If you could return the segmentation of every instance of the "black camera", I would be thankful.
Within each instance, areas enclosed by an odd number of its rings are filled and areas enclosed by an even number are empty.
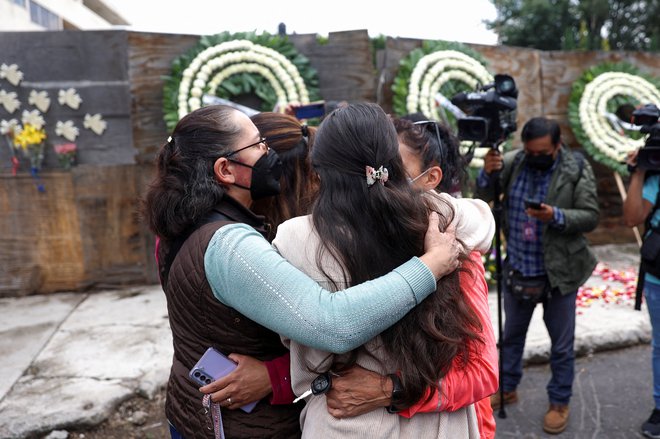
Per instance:
[[[502,74],[496,74],[493,83],[480,87],[477,91],[468,93],[463,92],[456,94],[450,101],[469,116],[458,119],[458,137],[462,140],[469,140],[482,143],[480,146],[495,147],[504,141],[512,133],[516,131],[516,112],[518,91],[514,80],[510,75]]]
[[[639,150],[637,157],[637,167],[645,170],[660,171],[660,110],[655,104],[646,104],[632,112],[632,121],[633,125],[641,126],[640,132],[648,135],[644,147]]]

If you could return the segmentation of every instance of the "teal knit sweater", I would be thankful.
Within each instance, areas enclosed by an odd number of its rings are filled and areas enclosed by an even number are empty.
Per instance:
[[[371,281],[333,293],[324,289],[281,257],[261,235],[246,224],[231,224],[220,228],[211,239],[205,254],[205,272],[213,293],[220,302],[237,310],[259,324],[300,343],[318,349],[335,353],[345,353],[362,345],[399,320],[417,304],[436,289],[435,278],[427,266],[415,257],[386,275]]]

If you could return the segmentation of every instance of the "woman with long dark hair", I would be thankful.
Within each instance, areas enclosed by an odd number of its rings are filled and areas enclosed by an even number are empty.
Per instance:
[[[281,225],[274,244],[283,256],[327,288],[340,289],[376,277],[423,250],[421,246],[429,210],[439,210],[443,229],[451,222],[454,213],[451,204],[430,200],[409,184],[398,150],[396,131],[387,115],[376,104],[355,104],[332,112],[318,129],[311,163],[320,176],[319,194],[311,216],[296,218]],[[308,389],[311,381],[320,372],[340,372],[356,364],[382,374],[398,374],[401,387],[393,398],[398,410],[406,408],[430,396],[427,389],[436,388],[449,369],[466,363],[481,352],[483,343],[481,322],[471,307],[459,282],[459,273],[455,272],[439,281],[436,293],[396,324],[360,348],[346,355],[335,356],[294,342],[290,343],[294,393],[301,394]],[[418,414],[410,419],[392,415],[382,408],[353,418],[337,420],[329,414],[323,398],[311,396],[301,416],[304,437],[421,437],[476,438],[480,435],[473,406],[446,413]],[[464,259],[463,266],[479,273],[480,259]],[[480,279],[473,279],[484,296],[483,266]]]
[[[263,218],[250,211],[253,200],[279,193],[279,161],[248,116],[227,106],[210,106],[194,111],[180,120],[157,157],[157,173],[145,197],[144,214],[151,230],[161,239],[158,254],[160,279],[167,298],[169,320],[173,335],[174,355],[167,393],[166,410],[173,438],[214,438],[214,432],[202,404],[202,394],[187,374],[209,346],[227,355],[235,353],[267,362],[285,353],[276,333],[325,350],[344,352],[360,345],[396,321],[434,290],[436,279],[455,268],[451,242],[431,225],[424,245],[430,250],[419,258],[412,258],[381,278],[339,293],[331,294],[281,258],[265,240]],[[295,437],[299,436],[298,409],[293,406],[277,406],[264,399],[272,390],[268,379],[214,390],[211,400],[224,408],[221,413],[225,436],[231,438],[274,437]],[[260,401],[250,414],[236,409],[252,401]]]
[[[491,247],[495,229],[494,219],[489,206],[482,200],[470,198],[455,198],[452,193],[460,197],[460,186],[465,174],[465,163],[459,151],[458,139],[452,135],[446,126],[436,121],[423,119],[414,122],[404,118],[394,118],[393,122],[398,136],[400,153],[406,174],[411,184],[417,189],[425,192],[427,196],[452,205],[455,214],[456,234],[464,243],[468,249],[486,253]]]
[[[494,219],[489,206],[483,200],[468,198],[454,198],[450,193],[461,196],[460,190],[465,174],[466,165],[459,151],[459,141],[445,125],[418,114],[393,119],[399,142],[399,151],[410,182],[417,189],[424,192],[427,197],[451,204],[455,213],[456,235],[467,249],[485,253],[490,249],[495,230]],[[417,404],[404,411],[405,416],[421,412],[449,410],[474,403],[482,438],[493,438],[495,434],[495,421],[493,417],[489,397],[497,388],[497,377],[498,373],[497,352],[494,343],[486,343],[484,352],[472,361],[452,368],[442,381],[439,389],[429,401]],[[482,325],[487,326],[489,331],[483,331],[487,339],[492,333],[487,304],[479,301],[472,301],[473,308],[480,314]]]
[[[270,226],[269,235],[270,241],[274,237],[278,226],[283,222],[294,217],[305,215],[309,213],[318,188],[318,181],[311,167],[310,152],[313,146],[316,128],[307,126],[294,117],[286,114],[273,112],[263,112],[250,117],[256,127],[267,140],[269,147],[277,153],[282,163],[282,174],[280,178],[280,193],[274,196],[255,201],[252,210],[256,213],[265,216]]]

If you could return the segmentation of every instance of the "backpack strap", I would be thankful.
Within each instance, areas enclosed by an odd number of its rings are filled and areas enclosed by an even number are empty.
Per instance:
[[[656,199],[653,207],[651,211],[645,220],[645,230],[650,230],[652,229],[651,224],[651,220],[658,209],[660,209],[660,189],[656,195]]]
[[[577,182],[581,179],[583,171],[585,158],[583,154],[581,152],[577,151],[571,150],[571,152],[576,159],[577,160],[579,169]]]
[[[515,170],[519,164],[523,159],[525,154],[524,149],[520,149],[516,154],[510,167],[506,168],[503,168],[509,171],[502,175],[501,185],[500,190],[503,191],[507,191],[510,180]]]

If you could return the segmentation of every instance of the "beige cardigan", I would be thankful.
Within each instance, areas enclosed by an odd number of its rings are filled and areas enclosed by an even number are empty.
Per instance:
[[[304,438],[335,438],[340,439],[361,438],[408,438],[412,439],[441,438],[454,439],[471,438],[478,439],[479,435],[475,411],[473,405],[451,413],[446,412],[418,414],[409,419],[390,413],[382,408],[354,418],[336,419],[327,412],[325,396],[308,396],[306,405],[301,414],[301,426]],[[316,263],[317,250],[320,244],[318,236],[314,231],[311,216],[293,218],[280,225],[273,245],[290,262],[325,288],[332,289],[332,285]],[[492,217],[486,203],[466,199],[456,200],[452,198],[456,213],[454,220],[457,227],[457,237],[465,243],[467,252],[473,249],[485,252],[490,246],[493,230]],[[332,354],[307,347],[283,338],[283,342],[291,350],[291,371],[292,387],[295,394],[300,395],[309,389],[312,381],[318,374],[313,370],[327,370],[334,358]],[[383,363],[363,353],[358,356],[357,362],[360,366],[384,375],[395,371],[387,369],[388,360],[379,345],[379,336],[365,344],[365,349]],[[333,279],[339,281],[342,277],[340,268],[332,258],[325,258],[321,263],[325,272]],[[339,288],[347,287],[346,283],[336,282]]]

